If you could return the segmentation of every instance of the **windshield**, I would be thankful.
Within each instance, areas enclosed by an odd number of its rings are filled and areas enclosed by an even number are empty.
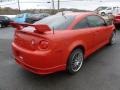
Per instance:
[[[33,24],[47,24],[52,30],[54,28],[56,30],[62,30],[67,29],[67,28],[72,22],[74,18],[74,16],[70,16],[64,15],[66,16],[58,15],[54,15],[47,17],[39,21],[38,21],[35,23]]]

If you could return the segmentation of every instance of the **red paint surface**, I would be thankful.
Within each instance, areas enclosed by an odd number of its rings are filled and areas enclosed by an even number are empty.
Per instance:
[[[85,58],[89,55],[96,51],[96,50],[100,48],[108,43],[114,29],[114,27],[113,25],[98,27],[81,29],[79,30],[74,30],[72,29],[78,21],[89,15],[94,15],[90,13],[85,13],[81,15],[80,13],[73,13],[70,15],[74,15],[76,16],[74,20],[70,26],[65,30],[55,30],[54,35],[52,31],[47,31],[43,33],[32,32],[28,31],[20,30],[16,30],[14,39],[12,43],[12,48],[15,59],[17,63],[18,63],[24,68],[34,73],[41,74],[48,74],[59,71],[64,70],[66,70],[66,65],[70,54],[76,47],[80,46],[83,48],[84,52],[84,56]]]
[[[119,14],[115,16],[114,17],[114,23],[116,24],[120,24],[120,14]]]

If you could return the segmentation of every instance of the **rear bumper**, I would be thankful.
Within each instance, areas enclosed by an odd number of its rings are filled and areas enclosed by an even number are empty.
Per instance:
[[[33,73],[42,75],[49,74],[59,71],[64,70],[65,66],[63,65],[55,67],[49,68],[36,68],[26,64],[26,63],[19,61],[21,60],[15,59],[17,63],[21,66],[23,67],[21,68],[25,68],[24,69]]]
[[[66,66],[66,64],[61,64],[59,60],[61,58],[59,57],[57,56],[61,54],[57,53],[59,54],[56,53],[56,55],[52,54],[54,53],[50,51],[46,52],[38,52],[34,51],[36,52],[25,50],[24,49],[19,47],[14,43],[12,43],[12,48],[14,56],[15,59],[17,63],[25,69],[31,72],[38,74],[48,74],[63,70],[65,70]]]

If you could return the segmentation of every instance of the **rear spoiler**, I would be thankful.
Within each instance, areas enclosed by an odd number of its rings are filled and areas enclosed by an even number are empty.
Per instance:
[[[48,25],[44,24],[38,24],[34,25],[34,24],[23,23],[19,23],[11,22],[10,25],[18,30],[20,30],[24,28],[25,27],[30,26],[35,28],[37,32],[41,32],[42,33],[47,31],[51,31],[51,30]]]

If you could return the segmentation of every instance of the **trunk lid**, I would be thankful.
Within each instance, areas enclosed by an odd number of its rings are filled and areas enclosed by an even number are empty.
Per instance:
[[[39,44],[41,40],[47,40],[49,39],[45,38],[45,32],[50,31],[51,31],[51,30],[48,25],[40,24],[36,25],[24,23],[25,24],[17,23],[12,22],[11,24],[10,22],[11,26],[14,26],[12,27],[16,28],[14,41],[17,46],[18,44],[18,46],[28,50],[32,50],[33,51],[37,49],[38,49],[38,44]]]
[[[23,48],[29,50],[33,51],[36,50],[40,41],[46,39],[41,36],[38,36],[38,35],[31,32],[17,31],[16,30],[15,37],[14,41],[17,46],[18,44],[18,46]]]

